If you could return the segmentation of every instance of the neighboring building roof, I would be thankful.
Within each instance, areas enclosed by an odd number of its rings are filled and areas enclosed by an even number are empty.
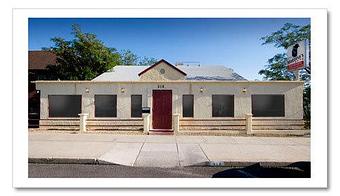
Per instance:
[[[163,59],[161,59],[161,60],[150,66],[138,74],[138,76],[142,75],[143,74],[154,67],[160,64],[160,63],[164,63],[168,65],[172,68],[176,70],[185,76],[186,76],[186,72],[185,74],[182,70],[179,69],[175,66]]]
[[[228,81],[242,81],[247,80],[230,69],[223,66],[176,66],[176,68],[187,74],[186,75],[186,80],[207,80]],[[142,72],[143,70],[147,69],[146,66],[125,65],[116,66],[109,71],[102,74],[92,80],[93,81],[138,81],[140,78],[138,74]]]
[[[187,73],[186,81],[187,80],[219,80],[223,81],[230,80],[234,81],[243,80],[247,80],[241,76],[232,70],[232,69],[222,66],[210,65],[212,66],[184,66],[180,68]]]
[[[28,65],[29,69],[40,70],[47,69],[45,68],[49,65],[55,65],[57,57],[56,56],[53,52],[47,51],[29,51],[28,61]]]

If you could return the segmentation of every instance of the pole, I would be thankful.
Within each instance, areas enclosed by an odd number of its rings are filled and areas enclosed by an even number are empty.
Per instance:
[[[300,70],[295,70],[297,71],[294,71],[295,80],[298,81],[300,80],[299,71]]]

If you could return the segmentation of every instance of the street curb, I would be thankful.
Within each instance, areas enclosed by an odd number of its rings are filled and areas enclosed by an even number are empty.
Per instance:
[[[258,164],[262,167],[286,167],[298,162],[283,162],[277,161],[279,162],[269,161],[207,161],[203,163],[200,163],[189,166],[187,167],[198,166],[219,167],[247,167],[253,165]],[[300,161],[303,162],[310,162],[308,161]]]
[[[83,164],[102,165],[117,165],[117,164],[100,160],[96,159],[92,159],[76,158],[28,158],[28,163],[41,164]]]
[[[287,167],[291,166],[294,167],[291,165],[299,162],[288,162],[258,161],[259,162],[253,161],[204,161],[206,162],[202,162],[190,165],[182,166],[183,167],[247,167],[253,165],[258,164],[263,167]],[[137,166],[132,166],[119,164],[105,161],[97,159],[92,159],[72,158],[29,158],[27,163],[40,164],[80,164],[101,165],[120,165],[130,167],[135,167]],[[298,161],[301,162],[311,162],[309,161]]]

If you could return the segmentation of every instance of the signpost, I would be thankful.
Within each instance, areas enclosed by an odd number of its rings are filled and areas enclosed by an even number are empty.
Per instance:
[[[287,48],[287,61],[288,71],[294,72],[295,76],[296,79],[299,80],[299,71],[300,69],[304,69],[307,66],[309,66],[309,44],[308,40],[304,40],[296,43],[292,45]]]

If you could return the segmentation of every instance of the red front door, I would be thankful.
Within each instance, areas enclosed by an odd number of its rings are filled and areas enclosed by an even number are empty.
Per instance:
[[[152,115],[152,119],[153,129],[168,129],[166,130],[172,129],[172,91],[170,90],[153,90],[153,100]]]

